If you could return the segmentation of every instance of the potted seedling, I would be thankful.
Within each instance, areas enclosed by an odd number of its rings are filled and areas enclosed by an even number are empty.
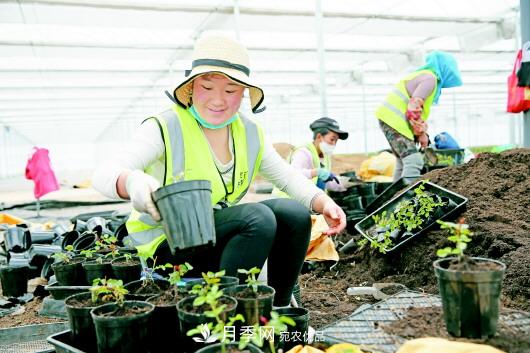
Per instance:
[[[84,258],[80,257],[76,257],[73,251],[74,250],[72,245],[67,245],[64,252],[57,252],[52,255],[56,262],[51,266],[53,270],[58,283],[63,286],[72,286],[85,284],[84,274],[82,264]]]
[[[154,278],[154,273],[158,270],[165,270],[173,267],[174,266],[168,263],[161,265],[156,265],[156,257],[150,257],[149,259],[153,266],[144,268],[144,278],[136,281],[131,282],[125,285],[129,292],[127,296],[127,300],[147,300],[148,298],[162,293],[169,288],[170,284],[167,280],[163,279]]]
[[[499,313],[499,301],[503,277],[506,266],[501,262],[489,259],[466,256],[464,251],[471,240],[472,233],[463,218],[456,223],[439,221],[441,228],[449,231],[448,241],[454,243],[454,247],[446,247],[437,251],[437,255],[443,258],[435,261],[433,265],[437,279],[443,306],[444,318],[447,330],[450,334],[459,337],[481,338],[495,335]]]
[[[121,281],[112,279],[98,279],[94,280],[89,292],[75,294],[66,298],[65,303],[71,333],[71,340],[79,347],[87,351],[95,351],[96,345],[96,339],[94,324],[90,312],[93,308],[106,303],[110,303],[116,301],[116,296],[121,296],[126,292]]]
[[[142,270],[142,266],[140,260],[138,256],[134,256],[129,253],[124,253],[123,256],[118,257],[112,260],[111,263],[112,271],[115,278],[120,279],[126,284],[136,280],[140,279]]]
[[[173,337],[178,337],[180,333],[179,328],[179,323],[177,309],[177,303],[182,297],[177,287],[182,278],[187,272],[193,268],[188,262],[183,264],[173,266],[173,271],[169,275],[169,282],[171,286],[164,293],[150,297],[147,301],[155,305],[154,311],[152,315],[151,324],[153,340],[152,343],[152,351],[162,353],[173,352],[178,353],[180,348],[173,345],[167,344],[167,339]]]
[[[202,274],[203,278],[195,279],[187,281],[185,288],[189,292],[194,288],[192,287],[199,285],[197,288],[200,288],[206,284],[217,284],[220,289],[224,289],[235,286],[239,284],[239,278],[231,276],[226,276],[226,271],[222,270],[217,272],[208,271],[206,274]]]
[[[255,267],[248,270],[243,269],[239,269],[238,272],[248,275],[245,281],[246,285],[240,285],[226,289],[228,294],[238,300],[237,312],[243,315],[246,324],[251,325],[258,324],[260,317],[264,317],[269,318],[273,303],[275,291],[272,287],[263,284],[257,280],[257,275],[261,272],[259,268]]]
[[[82,264],[85,273],[85,277],[88,283],[92,284],[95,279],[100,278],[110,278],[112,274],[112,269],[110,265],[110,261],[104,256],[98,253],[96,249],[85,249],[80,251],[81,255],[85,257],[85,260]]]
[[[204,315],[208,320],[208,322],[201,323],[195,327],[185,332],[187,336],[193,336],[199,334],[203,337],[192,337],[194,342],[207,344],[216,342],[220,343],[206,347],[196,351],[203,353],[226,353],[228,347],[231,352],[240,352],[239,348],[242,349],[248,346],[247,352],[261,352],[259,349],[250,345],[248,340],[240,343],[234,342],[236,338],[235,331],[235,323],[244,321],[243,315],[239,314],[231,315],[227,313],[228,305],[223,303],[223,299],[228,298],[232,300],[234,299],[223,295],[223,291],[219,289],[218,285],[215,284],[209,288],[207,292],[194,298],[192,303],[196,307],[204,307]],[[236,303],[231,302],[235,307]]]
[[[190,330],[198,327],[198,325],[211,323],[213,325],[220,320],[224,322],[228,322],[228,318],[234,315],[236,311],[237,301],[233,298],[223,294],[223,292],[215,281],[220,279],[212,275],[216,274],[211,272],[209,276],[203,272],[203,277],[206,281],[205,286],[195,285],[191,292],[192,295],[180,300],[177,305],[178,314],[181,333],[186,333]],[[184,340],[190,351],[194,346],[193,342],[188,340]],[[189,337],[194,334],[188,334]]]
[[[123,287],[122,281],[118,280],[109,280],[99,282],[105,284],[101,286],[96,286],[91,289],[93,301],[104,300],[112,298],[115,302],[101,305],[95,308],[90,311],[95,327],[97,342],[97,348],[99,353],[143,353],[148,352],[150,343],[148,339],[150,316],[155,308],[153,304],[141,301],[125,301],[125,296],[127,293],[127,289]]]

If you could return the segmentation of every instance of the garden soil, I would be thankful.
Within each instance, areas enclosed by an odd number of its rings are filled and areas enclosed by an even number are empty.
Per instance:
[[[518,149],[496,154],[485,153],[465,164],[432,171],[423,177],[468,198],[467,209],[462,215],[474,233],[473,239],[467,250],[467,254],[500,260],[507,265],[501,299],[504,307],[530,311],[530,149]],[[361,303],[374,301],[368,297],[354,297],[346,295],[346,288],[353,286],[369,286],[378,282],[401,283],[412,290],[437,294],[437,285],[432,263],[436,258],[436,250],[449,245],[444,231],[434,230],[426,233],[387,255],[380,254],[369,248],[354,249],[347,254],[341,254],[341,260],[336,264],[326,262],[318,264],[316,269],[301,276],[301,293],[303,305],[310,309],[311,325],[318,328],[350,315]],[[360,240],[360,235],[343,234],[335,238],[339,246],[352,238]]]
[[[440,337],[452,340],[456,340],[446,332],[442,309],[438,308],[415,308],[409,309],[404,318],[387,325],[381,325],[382,329],[389,334],[396,335],[408,339],[412,339],[424,337]],[[499,320],[496,336],[485,339],[457,339],[461,341],[490,345],[510,353],[525,353],[530,352],[530,338],[526,333],[515,330]]]

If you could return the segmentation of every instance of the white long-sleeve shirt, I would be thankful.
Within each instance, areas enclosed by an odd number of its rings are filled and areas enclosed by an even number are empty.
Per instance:
[[[107,197],[119,199],[116,187],[117,179],[122,172],[128,170],[144,170],[155,161],[165,154],[164,144],[158,125],[151,119],[140,125],[129,143],[110,157],[97,167],[93,175],[93,187]],[[293,198],[309,208],[314,197],[322,192],[308,179],[282,159],[268,140],[264,137],[264,149],[260,168],[258,172],[281,190],[287,193]]]

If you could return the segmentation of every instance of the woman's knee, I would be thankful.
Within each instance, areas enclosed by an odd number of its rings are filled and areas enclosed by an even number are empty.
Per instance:
[[[286,226],[292,229],[300,230],[304,233],[309,234],[311,227],[311,217],[308,209],[297,201],[290,199],[275,199],[262,202],[270,207],[273,212],[279,226],[285,227]]]
[[[276,218],[272,210],[268,207],[260,203],[247,203],[249,204],[240,205],[245,208],[241,215],[243,221],[245,221],[246,227],[248,229],[252,229],[261,235],[265,234],[272,236],[276,233],[277,225]]]

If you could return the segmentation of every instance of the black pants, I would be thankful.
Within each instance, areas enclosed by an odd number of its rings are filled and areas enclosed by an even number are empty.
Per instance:
[[[249,269],[253,267],[261,268],[268,257],[267,275],[268,279],[268,284],[276,290],[274,305],[283,306],[289,304],[292,291],[301,270],[310,239],[311,223],[309,211],[298,202],[290,199],[273,199],[257,203],[246,203],[215,211],[214,214],[217,242],[213,248],[189,255],[177,254],[173,257],[165,241],[160,245],[155,254],[158,264],[169,262],[173,264],[180,264],[187,261],[195,268],[189,275],[196,276],[205,271],[212,271],[225,270],[227,275],[240,277],[242,284],[245,276],[237,273],[237,269]]]

